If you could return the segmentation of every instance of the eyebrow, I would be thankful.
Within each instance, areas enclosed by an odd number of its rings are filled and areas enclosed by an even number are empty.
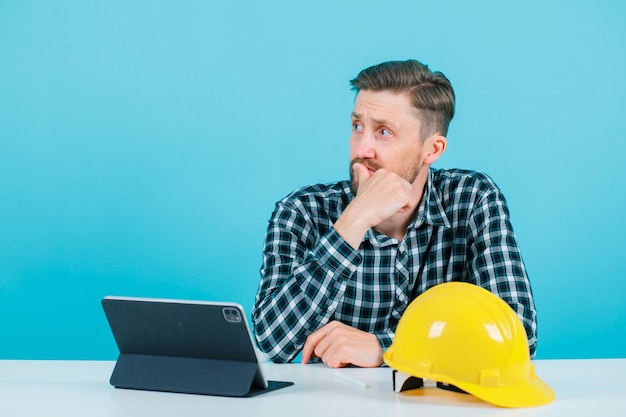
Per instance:
[[[378,125],[381,125],[388,126],[393,129],[397,129],[397,125],[386,119],[373,119],[374,123]],[[351,113],[351,118],[361,120],[361,116],[354,112]]]

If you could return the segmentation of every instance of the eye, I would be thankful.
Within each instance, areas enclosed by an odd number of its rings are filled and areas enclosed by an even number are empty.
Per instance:
[[[389,130],[385,128],[381,128],[379,131],[379,134],[382,136],[387,137],[392,136],[392,132]]]
[[[363,129],[362,125],[358,122],[353,122],[352,125],[352,130],[355,131],[361,131]]]

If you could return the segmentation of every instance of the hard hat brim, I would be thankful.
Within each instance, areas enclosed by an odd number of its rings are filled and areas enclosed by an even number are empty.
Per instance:
[[[444,375],[435,374],[427,372],[415,372],[413,368],[400,361],[396,361],[393,354],[394,349],[392,345],[387,351],[384,356],[385,362],[390,368],[421,378],[453,385],[462,390],[486,402],[500,407],[513,408],[531,407],[545,405],[553,402],[555,398],[555,394],[548,384],[539,378],[534,372],[534,367],[531,363],[531,374],[528,379],[514,383],[492,387],[487,387],[477,384],[459,381]]]
[[[509,385],[494,387],[485,387],[480,385],[458,382],[453,382],[457,387],[489,403],[502,407],[515,408],[539,406],[548,404],[554,401],[556,395],[551,388],[542,380],[534,374],[529,380]]]

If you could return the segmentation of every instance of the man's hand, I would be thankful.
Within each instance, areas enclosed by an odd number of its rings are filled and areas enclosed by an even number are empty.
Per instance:
[[[374,227],[395,214],[415,207],[418,203],[417,199],[412,190],[412,184],[397,174],[382,168],[372,172],[364,165],[360,163],[354,163],[353,169],[358,182],[358,190],[355,200],[360,207],[364,208],[370,223],[370,227]]]
[[[364,235],[369,228],[375,227],[395,214],[413,210],[419,204],[419,197],[414,194],[411,183],[395,173],[384,169],[372,171],[360,163],[354,163],[353,168],[355,177],[358,183],[357,195],[335,224],[335,229],[352,247],[358,248]]]
[[[375,335],[357,329],[337,321],[332,321],[314,332],[307,337],[302,353],[302,363],[306,364],[314,357],[318,357],[328,366],[334,368],[340,368],[351,364],[362,367],[379,367],[383,362],[383,352],[379,342]]]

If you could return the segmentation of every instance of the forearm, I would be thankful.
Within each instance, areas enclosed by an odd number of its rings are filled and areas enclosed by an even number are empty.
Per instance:
[[[334,224],[335,231],[351,246],[355,249],[358,249],[365,234],[370,227],[370,225],[364,220],[363,216],[360,216],[358,210],[355,212],[354,205],[349,205],[344,212]]]

